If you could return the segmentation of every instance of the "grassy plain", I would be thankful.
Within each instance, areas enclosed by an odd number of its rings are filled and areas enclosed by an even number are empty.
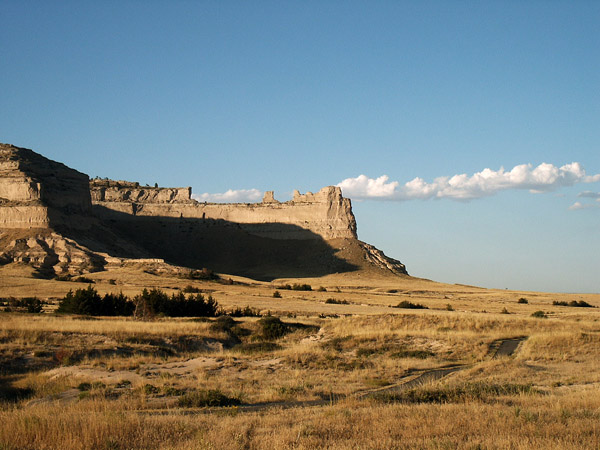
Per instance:
[[[224,309],[248,306],[280,318],[286,325],[286,333],[278,338],[266,338],[260,317],[234,318],[235,323],[223,324],[214,319],[160,319],[146,323],[128,318],[92,318],[53,314],[56,301],[69,290],[88,286],[82,283],[36,279],[25,265],[0,266],[0,298],[37,296],[48,301],[43,314],[0,312],[0,449],[167,449],[292,448],[553,449],[600,448],[600,309],[553,305],[553,301],[584,301],[599,308],[600,295],[534,293],[483,289],[471,286],[442,284],[409,277],[388,277],[365,273],[331,275],[316,279],[282,279],[269,283],[229,276],[233,284],[152,275],[135,266],[89,275],[99,293],[121,292],[132,297],[144,288],[158,287],[171,294],[190,285],[212,295]],[[501,351],[503,340],[519,337],[518,346],[507,354]],[[311,284],[313,291],[294,291],[280,288],[293,283]],[[395,308],[401,302],[423,305],[428,309]],[[531,316],[543,310],[545,318]]]

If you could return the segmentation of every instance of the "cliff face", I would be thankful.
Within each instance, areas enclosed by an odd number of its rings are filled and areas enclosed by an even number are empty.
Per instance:
[[[140,187],[138,183],[97,179],[90,181],[88,176],[26,149],[0,143],[0,263],[21,262],[30,264],[46,275],[95,271],[120,265],[130,259],[160,261],[195,269],[207,267],[219,272],[243,275],[265,280],[283,277],[315,277],[333,273],[360,270],[376,270],[398,274],[406,273],[403,265],[357,239],[356,224],[349,199],[343,198],[339,187],[326,187],[315,193],[300,194],[296,191],[291,201],[277,202],[272,192],[267,192],[261,204],[227,204],[201,203],[191,198],[191,188]]]
[[[191,188],[164,188],[140,187],[138,183],[131,182],[95,179],[90,181],[90,191],[92,201],[96,203],[103,202],[125,202],[148,203],[190,203],[191,199]]]
[[[93,180],[90,185],[92,199],[97,215],[114,220],[134,220],[132,218],[155,217],[225,221],[237,224],[245,231],[251,234],[272,239],[310,239],[321,238],[326,240],[340,238],[357,238],[356,223],[349,199],[343,198],[339,187],[325,187],[317,193],[300,194],[296,191],[293,199],[287,202],[277,202],[271,192],[267,193],[263,202],[251,204],[229,204],[199,203],[191,198],[191,188],[140,188],[131,183]]]
[[[74,228],[89,228],[91,224],[92,207],[88,184],[88,176],[69,168],[62,164],[48,159],[30,150],[0,143],[0,227],[5,228],[46,228],[54,226],[68,226]]]

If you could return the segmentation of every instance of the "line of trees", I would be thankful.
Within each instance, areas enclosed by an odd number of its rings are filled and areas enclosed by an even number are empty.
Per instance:
[[[182,292],[170,296],[159,289],[145,289],[138,295],[131,299],[123,294],[106,294],[102,297],[91,285],[84,289],[78,289],[74,292],[70,291],[60,300],[57,312],[96,316],[132,316],[142,319],[148,319],[156,316],[179,317],[215,317],[219,311],[219,305],[210,295],[205,298],[201,293],[186,295]]]

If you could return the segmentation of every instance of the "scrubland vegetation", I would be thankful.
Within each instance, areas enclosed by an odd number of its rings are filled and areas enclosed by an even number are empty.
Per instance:
[[[9,312],[0,312],[0,449],[113,449],[284,448],[561,449],[599,448],[600,442],[600,326],[598,309],[565,308],[575,299],[529,295],[526,303],[516,294],[501,292],[491,299],[482,299],[480,290],[468,295],[445,291],[439,293],[401,289],[332,286],[313,290],[276,287],[282,295],[273,298],[273,285],[187,284],[168,294],[156,287],[110,299],[111,283],[100,283],[43,302],[45,313],[26,313],[30,300],[18,307],[4,303]],[[214,306],[190,317],[175,317],[164,312],[199,296]],[[147,297],[147,306],[169,301],[146,315],[128,315],[137,298]],[[61,305],[88,304],[91,295],[95,309],[54,312]],[[107,314],[112,306],[128,314]],[[585,303],[595,307],[593,297],[586,297]],[[545,318],[531,316],[539,310]]]

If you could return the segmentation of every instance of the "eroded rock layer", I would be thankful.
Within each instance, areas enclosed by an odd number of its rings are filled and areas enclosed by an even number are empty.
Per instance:
[[[295,191],[292,201],[278,202],[272,192],[267,192],[261,203],[245,204],[222,204],[198,202],[191,197],[191,188],[141,187],[138,183],[97,179],[90,181],[88,176],[26,149],[0,143],[0,263],[19,262],[31,264],[45,274],[78,273],[101,270],[131,261],[152,261],[154,265],[164,260],[168,263],[195,269],[207,267],[217,271],[268,280],[280,277],[314,277],[333,273],[372,269],[397,274],[407,274],[404,266],[398,261],[387,257],[379,250],[357,239],[356,224],[350,200],[343,197],[340,188],[329,186],[316,193],[301,194]]]
[[[238,224],[245,231],[251,234],[272,239],[317,239],[356,238],[356,223],[349,199],[343,198],[340,188],[331,186],[323,188],[317,193],[300,194],[296,191],[293,199],[287,202],[279,202],[274,199],[272,192],[268,192],[262,203],[243,203],[231,204],[201,203],[191,199],[191,188],[165,188],[139,187],[136,183],[120,182],[105,180],[92,180],[90,184],[91,195],[96,214],[101,217],[124,221],[147,217],[177,218],[208,221],[216,220]]]
[[[60,163],[48,159],[30,150],[0,143],[0,228],[44,228],[58,226],[67,226],[71,228],[89,228],[92,223],[91,201],[88,187],[89,177]]]

